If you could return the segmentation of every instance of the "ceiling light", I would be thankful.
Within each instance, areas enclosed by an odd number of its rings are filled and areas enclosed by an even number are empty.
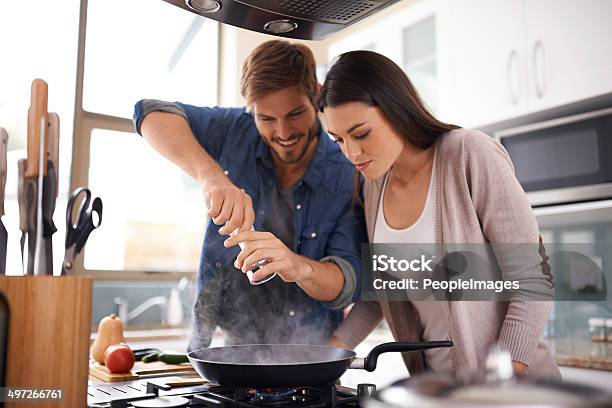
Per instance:
[[[199,13],[213,13],[219,11],[221,8],[221,2],[214,0],[186,0],[187,6],[193,10]]]
[[[281,34],[289,32],[294,30],[298,27],[297,23],[290,20],[276,20],[268,22],[264,26],[264,30],[269,32],[273,34]]]

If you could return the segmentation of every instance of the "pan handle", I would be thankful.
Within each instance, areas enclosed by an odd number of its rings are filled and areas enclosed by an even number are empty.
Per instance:
[[[362,368],[370,372],[374,371],[376,368],[378,358],[380,354],[390,352],[408,352],[434,348],[448,347],[452,347],[454,343],[450,340],[445,341],[408,342],[390,342],[379,345],[373,348],[364,359],[355,359],[351,365],[351,368]]]

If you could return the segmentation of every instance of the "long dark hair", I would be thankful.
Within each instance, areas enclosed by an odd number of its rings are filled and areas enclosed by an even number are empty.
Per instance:
[[[322,113],[326,107],[334,107],[351,102],[360,102],[373,107],[379,107],[392,124],[395,130],[414,146],[423,149],[430,148],[443,133],[460,127],[442,122],[437,119],[428,111],[416,90],[407,76],[400,67],[387,57],[372,51],[352,51],[340,55],[328,73],[321,89],[317,103],[318,108]],[[359,178],[356,177],[356,194],[359,195]]]
[[[387,57],[372,51],[352,51],[340,55],[328,73],[321,90],[317,103],[318,108],[322,113],[327,106],[334,107],[351,102],[362,102],[369,106],[379,107],[392,124],[396,131],[405,137],[411,144],[422,149],[428,149],[442,133],[458,128],[458,126],[441,122],[428,111],[416,90],[407,76],[402,69]]]

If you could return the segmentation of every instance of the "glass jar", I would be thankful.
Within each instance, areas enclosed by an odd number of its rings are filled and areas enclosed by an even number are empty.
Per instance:
[[[606,320],[602,318],[590,318],[588,321],[589,330],[591,337],[592,341],[597,342],[601,342],[606,341]]]
[[[606,325],[605,323],[606,328],[607,338],[607,342],[611,342],[612,344],[612,319],[606,319]]]

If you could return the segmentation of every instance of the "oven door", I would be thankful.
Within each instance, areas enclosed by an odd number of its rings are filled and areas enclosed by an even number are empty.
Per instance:
[[[509,153],[515,167],[517,177],[526,192],[531,204],[535,206],[588,201],[612,197],[612,108],[520,127],[497,132],[495,135]]]

